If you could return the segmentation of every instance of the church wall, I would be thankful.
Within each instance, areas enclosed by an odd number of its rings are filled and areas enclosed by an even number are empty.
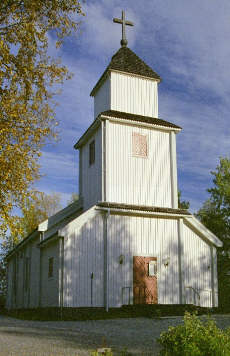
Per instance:
[[[31,306],[38,307],[38,289],[39,285],[38,276],[39,271],[37,270],[39,266],[39,260],[36,255],[39,253],[39,249],[37,247],[37,243],[39,242],[39,238],[37,237],[30,242],[26,244],[23,250],[23,256],[21,256],[19,251],[20,275],[19,283],[20,285],[20,291],[19,295],[20,299],[18,306],[20,308],[30,308]],[[28,269],[26,273],[26,263],[28,263]]]
[[[13,284],[13,265],[14,261],[12,257],[9,261],[8,259],[7,272],[7,293],[6,304],[6,308],[11,309],[9,308],[13,308],[14,299]]]
[[[207,307],[212,307],[212,264],[211,249],[210,245],[203,240],[197,233],[190,229],[188,226],[184,225],[183,228],[184,261],[185,295],[186,299],[186,303],[199,304],[199,298],[197,293],[193,289],[187,287],[192,287],[199,293],[200,297],[200,305]],[[218,297],[217,293],[217,289],[215,292],[216,303]]]
[[[33,241],[28,243],[16,253],[12,257],[9,262],[9,275],[8,279],[9,287],[9,303],[10,307],[15,308],[23,308],[38,307],[38,294],[39,290],[38,279],[38,273],[37,269],[39,265],[39,259],[36,258],[39,253],[39,249],[37,248],[38,238],[34,238]],[[27,275],[26,274],[26,259],[28,264]],[[16,288],[16,291],[13,290]]]
[[[39,291],[40,285],[39,287],[40,259],[40,248],[38,248],[37,244],[38,244],[40,240],[38,236],[33,242],[31,248],[31,267],[30,276],[31,274],[30,283],[30,291],[29,306],[30,308],[34,308],[39,306]]]
[[[115,72],[111,72],[111,110],[114,110],[147,116],[154,117],[158,117],[158,93],[157,82],[152,80],[143,78],[129,74],[127,75]]]
[[[56,241],[51,242],[43,247],[41,251],[41,267],[42,265],[41,272],[41,307],[50,307],[59,306],[59,240],[54,240]],[[49,262],[49,258],[54,257],[53,270],[53,276],[48,278]]]
[[[24,247],[22,250],[17,253],[15,257],[16,261],[16,307],[19,308],[23,308],[24,306],[24,289],[25,269],[25,260],[27,252],[27,247]]]
[[[107,132],[107,146],[106,177],[107,191],[106,195],[107,201],[139,205],[144,205],[164,207],[172,207],[172,193],[170,161],[170,144],[169,133],[149,128],[145,128],[132,125],[110,122]],[[137,157],[132,154],[132,133],[137,133],[147,136],[148,157]]]
[[[107,78],[106,81],[105,81],[97,92],[94,98],[94,116],[95,118],[99,115],[98,114],[104,111],[109,110],[111,109],[110,102],[110,78]]]
[[[13,256],[12,256],[8,262],[8,278],[7,299],[7,308],[15,308],[19,307],[20,302],[22,298],[22,294],[21,290],[22,286],[22,270],[19,259],[19,253],[18,253]]]
[[[157,264],[158,304],[179,304],[179,298],[178,249],[178,225],[176,219],[171,219],[114,215],[110,215],[108,224],[109,254],[108,258],[109,264],[109,292],[110,296],[109,303],[109,307],[117,307],[128,303],[128,286],[130,289],[130,302],[133,303],[133,256],[144,256],[157,257]],[[121,266],[119,262],[119,255],[124,255],[124,262]],[[170,259],[168,267],[164,266],[165,257]]]
[[[92,206],[96,203],[101,200],[102,194],[102,156],[101,127],[96,132],[84,146],[80,149],[81,161],[81,172],[78,173],[81,174],[81,190],[80,194],[83,196],[84,202],[83,201],[84,206],[84,210],[86,210]],[[91,165],[89,165],[89,144],[95,139],[95,162]]]
[[[103,233],[103,220],[101,214],[98,213],[95,217],[87,220],[83,225],[79,224],[80,228],[70,223],[68,227],[68,234],[65,238],[64,243],[64,284],[63,288],[64,292],[64,307],[104,307],[104,256]],[[91,278],[93,272],[93,280]]]
[[[25,287],[25,270],[26,258],[29,258],[29,249],[30,245],[28,243],[27,245],[23,247],[20,251],[18,251],[13,258],[15,258],[16,268],[16,302],[15,307],[18,308],[23,308],[27,306],[28,301],[29,289],[29,284],[27,290]]]

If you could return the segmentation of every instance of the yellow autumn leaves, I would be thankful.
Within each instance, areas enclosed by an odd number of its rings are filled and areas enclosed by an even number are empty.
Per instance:
[[[16,219],[12,214],[12,210],[15,206],[23,208],[30,194],[31,185],[39,176],[38,158],[45,140],[55,136],[56,121],[52,99],[54,94],[51,90],[52,86],[62,82],[70,77],[67,68],[48,56],[48,33],[55,37],[57,46],[61,44],[65,36],[76,30],[79,24],[79,15],[83,15],[80,2],[76,0],[1,0],[0,5],[0,234],[4,235],[4,232],[10,229],[12,233],[17,228]]]

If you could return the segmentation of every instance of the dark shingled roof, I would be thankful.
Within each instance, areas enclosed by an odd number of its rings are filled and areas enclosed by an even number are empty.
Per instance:
[[[160,81],[161,79],[159,75],[155,72],[142,60],[131,50],[127,47],[121,47],[114,55],[112,58],[110,63],[91,92],[90,96],[94,96],[97,89],[98,89],[105,78],[109,70],[116,70],[120,71],[134,74],[139,75],[150,78],[156,79]]]
[[[155,125],[161,126],[178,129],[181,129],[181,127],[174,124],[158,118],[149,117],[145,116],[139,115],[123,112],[111,110],[107,111],[101,112],[99,116],[103,115],[105,116],[117,118],[121,119],[125,119],[133,121],[144,122]]]
[[[97,206],[107,208],[111,208],[129,210],[133,210],[149,212],[165,213],[174,214],[190,215],[192,214],[187,211],[189,210],[181,209],[168,208],[160,207],[148,206],[136,205],[124,204],[120,203],[108,202],[99,202],[98,201]]]

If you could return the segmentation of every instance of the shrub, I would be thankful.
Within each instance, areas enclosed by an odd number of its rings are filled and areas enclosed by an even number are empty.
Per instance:
[[[225,356],[230,356],[230,328],[224,331],[217,327],[215,321],[208,317],[203,321],[198,318],[196,314],[191,314],[186,311],[184,318],[184,324],[176,327],[169,327],[168,331],[161,333],[158,343],[160,343],[162,347],[160,354],[162,356]]]

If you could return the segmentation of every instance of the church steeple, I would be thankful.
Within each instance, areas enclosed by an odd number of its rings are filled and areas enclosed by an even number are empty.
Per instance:
[[[160,76],[149,66],[130,49],[127,46],[127,41],[125,31],[125,26],[128,25],[132,26],[133,23],[125,20],[125,15],[122,11],[122,19],[114,19],[114,22],[122,24],[122,38],[121,43],[122,47],[115,53],[106,69],[92,90],[90,95],[94,97],[94,114],[95,118],[103,111],[111,110],[158,118],[158,84],[161,80]]]
[[[109,64],[104,72],[92,90],[90,94],[91,96],[95,96],[96,92],[103,83],[108,76],[111,71],[117,71],[129,74],[132,74],[143,77],[156,80],[157,82],[161,82],[161,77],[149,66],[133,52],[129,47],[123,46],[113,55]]]
[[[166,208],[177,208],[177,183],[176,160],[176,140],[175,136],[182,128],[158,118],[158,84],[161,80],[160,76],[128,47],[125,32],[125,25],[131,25],[125,19],[124,12],[121,19],[114,19],[115,22],[122,23],[123,29],[121,47],[113,56],[109,64],[90,94],[94,97],[94,120],[92,124],[76,144],[75,148],[80,150],[80,174],[79,179],[80,195],[84,200],[84,210],[100,201],[145,206],[154,206]]]

